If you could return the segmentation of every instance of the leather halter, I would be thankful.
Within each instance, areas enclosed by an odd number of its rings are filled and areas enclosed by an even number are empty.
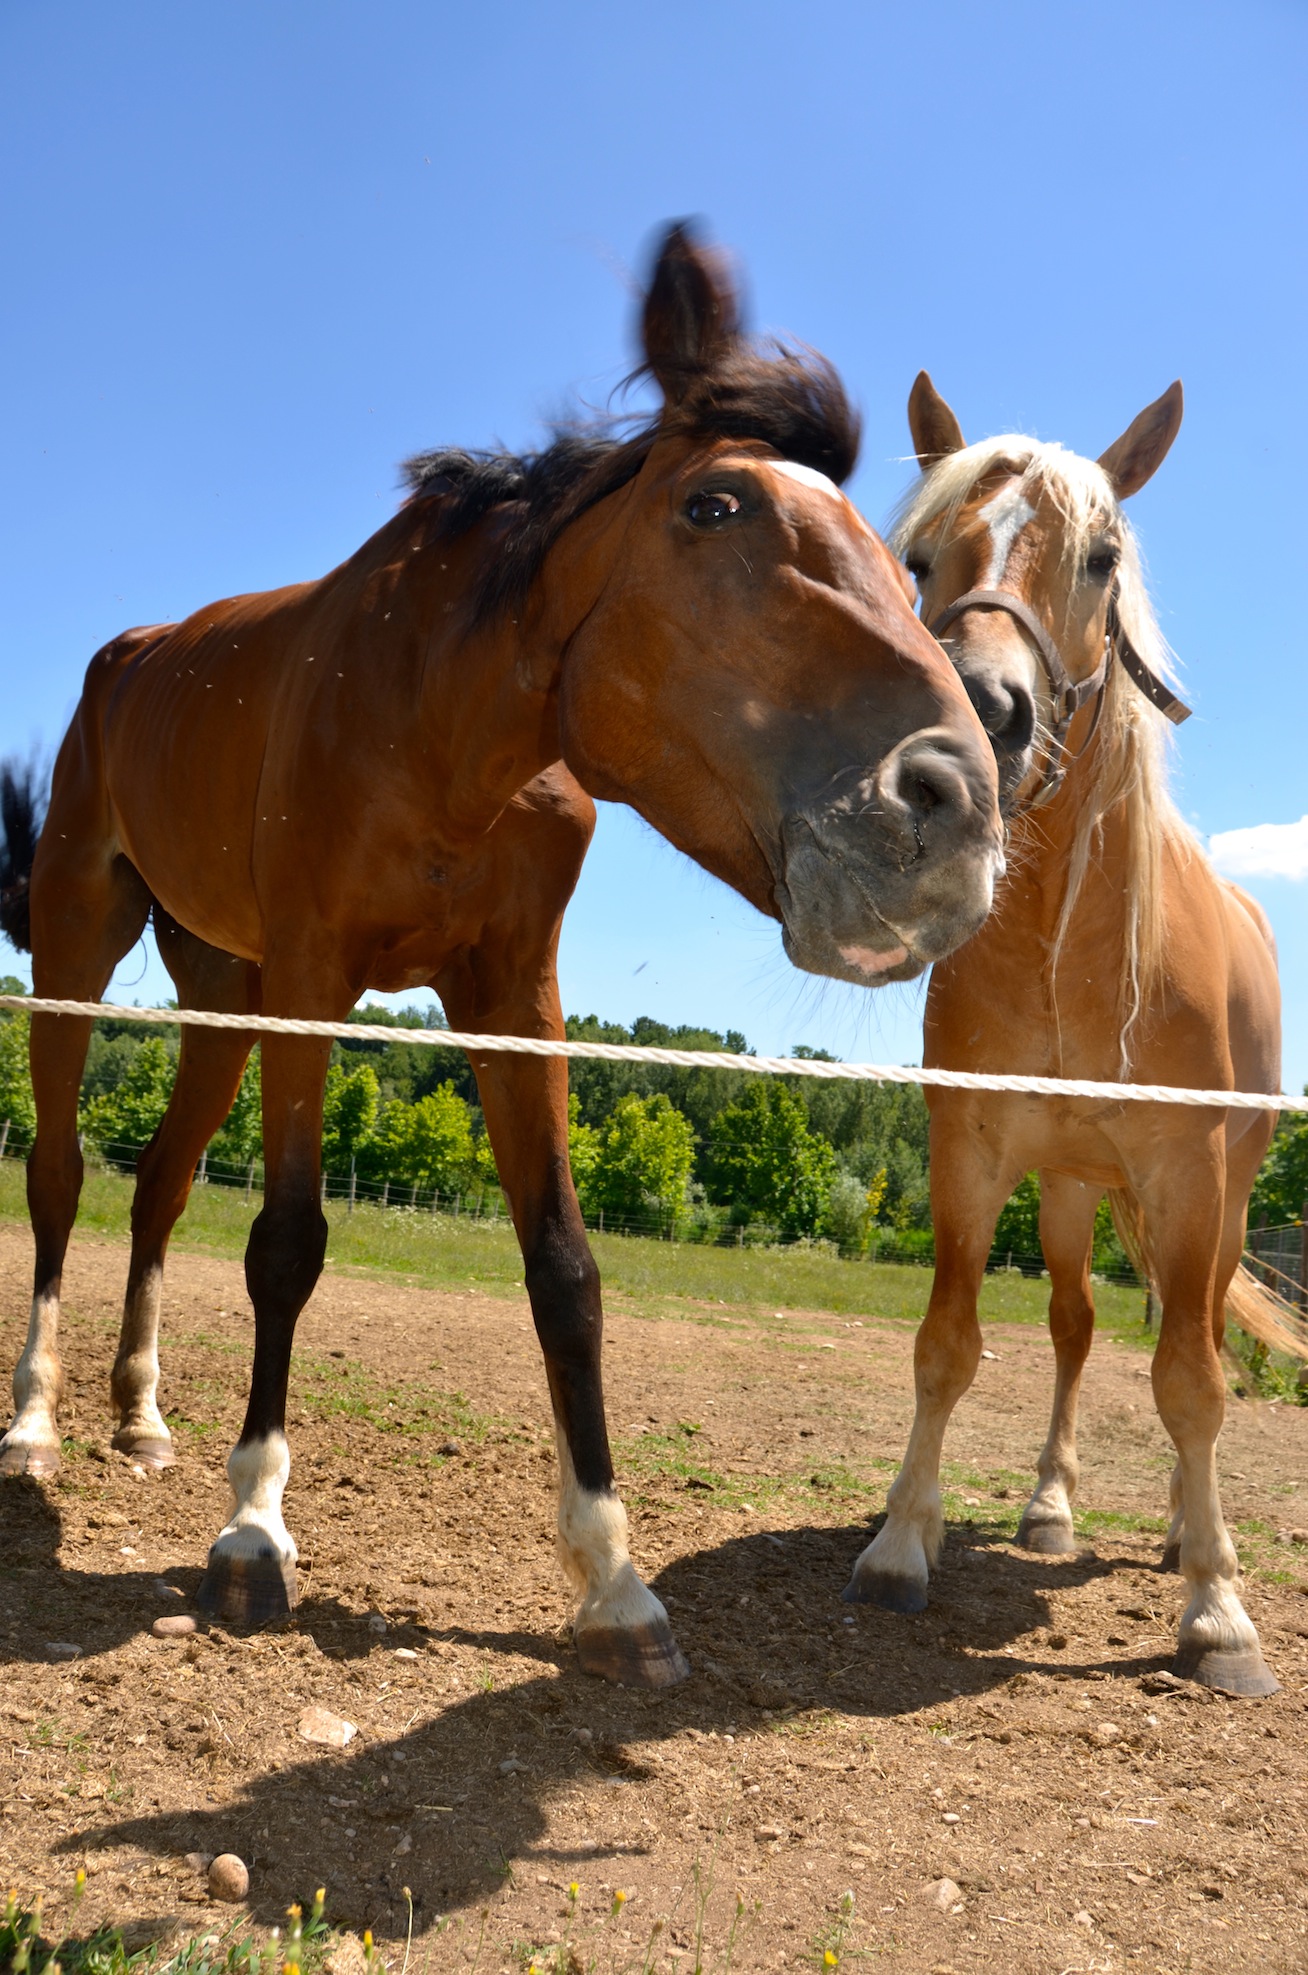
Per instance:
[[[1109,593],[1104,652],[1096,669],[1082,681],[1072,680],[1055,641],[1028,604],[1014,593],[996,589],[976,589],[965,593],[941,611],[927,628],[937,639],[964,613],[973,609],[1001,610],[1017,621],[1032,639],[1043,663],[1053,695],[1053,721],[1044,774],[1040,787],[1025,806],[1031,808],[1042,806],[1058,791],[1073,760],[1084,754],[1097,728],[1110,664],[1115,654],[1128,676],[1156,709],[1177,726],[1190,717],[1191,711],[1142,660],[1122,626],[1118,606],[1118,588],[1115,580]],[[1093,700],[1095,707],[1091,728],[1077,757],[1069,756],[1064,743],[1075,713]]]

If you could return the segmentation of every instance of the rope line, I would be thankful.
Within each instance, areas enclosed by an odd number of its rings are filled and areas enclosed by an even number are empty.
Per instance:
[[[730,1070],[743,1072],[1095,1100],[1109,1103],[1142,1102],[1252,1110],[1308,1111],[1308,1098],[1276,1094],[1019,1075],[1002,1075],[931,1068],[738,1055],[727,1052],[433,1030],[180,1009],[160,1009],[0,994],[0,1006],[23,1012],[242,1031],[252,1033],[459,1048],[472,1055],[495,1053]]]

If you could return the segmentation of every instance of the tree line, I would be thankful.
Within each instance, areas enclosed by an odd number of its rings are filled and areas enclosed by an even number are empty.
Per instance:
[[[927,1111],[920,1088],[578,1059],[570,1063],[569,1151],[583,1213],[594,1226],[701,1241],[827,1240],[846,1253],[930,1254]],[[333,1047],[324,1102],[323,1169],[336,1192],[347,1184],[392,1198],[495,1203],[500,1186],[470,1067],[461,1051],[406,1040],[406,1031],[445,1026],[436,1011],[365,1009],[350,1019],[394,1030],[393,1040],[344,1039]],[[78,1120],[85,1144],[108,1161],[130,1165],[165,1110],[176,1069],[180,1030],[104,1020],[92,1032]],[[1297,1219],[1308,1184],[1308,1118],[1284,1118],[1255,1191],[1253,1210],[1275,1224]],[[205,1154],[209,1178],[240,1180],[261,1157],[259,1052],[254,1050],[231,1113]],[[590,1016],[567,1018],[568,1038],[750,1054],[744,1035],[639,1019],[629,1027]],[[14,1012],[0,1021],[0,1130],[9,1119],[9,1150],[24,1150],[36,1127],[27,1058],[27,1017]],[[996,1233],[995,1253],[1039,1267],[1038,1185],[1029,1175],[1007,1205]],[[1125,1264],[1105,1205],[1096,1232],[1095,1266],[1113,1270]],[[833,1059],[799,1044],[796,1057]]]

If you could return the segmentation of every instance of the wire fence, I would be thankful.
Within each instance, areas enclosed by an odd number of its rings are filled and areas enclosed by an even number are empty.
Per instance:
[[[935,1264],[934,1240],[929,1230],[896,1228],[874,1223],[860,1244],[843,1244],[828,1236],[790,1235],[765,1221],[733,1222],[729,1209],[690,1210],[681,1215],[655,1210],[639,1215],[581,1212],[584,1225],[593,1235],[765,1253],[823,1256],[853,1264],[882,1264],[931,1269]],[[320,1203],[345,1207],[347,1218],[357,1210],[439,1220],[444,1226],[513,1229],[503,1191],[486,1183],[445,1187],[365,1178],[355,1174],[322,1174],[320,1182]],[[206,1149],[194,1172],[194,1185],[220,1187],[240,1196],[253,1214],[263,1202],[264,1166],[258,1158],[241,1165],[212,1158]],[[1043,1253],[1015,1248],[1002,1241],[995,1244],[986,1264],[987,1273],[1012,1273],[1035,1279],[1048,1274]],[[113,1142],[84,1147],[88,1157],[122,1178],[134,1176],[142,1147]],[[1136,1273],[1126,1261],[1097,1267],[1094,1279],[1126,1286],[1142,1286]],[[26,1160],[28,1146],[12,1139],[9,1120],[0,1120],[0,1159]]]

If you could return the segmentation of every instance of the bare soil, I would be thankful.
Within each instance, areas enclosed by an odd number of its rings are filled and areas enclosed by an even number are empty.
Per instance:
[[[253,1636],[152,1637],[154,1619],[184,1609],[228,1501],[221,1467],[243,1413],[251,1325],[238,1263],[176,1255],[167,1287],[163,1386],[180,1460],[166,1475],[145,1477],[109,1451],[106,1394],[126,1253],[82,1239],[67,1272],[68,1461],[56,1483],[0,1486],[0,1875],[58,1918],[78,1865],[89,1873],[77,1930],[111,1919],[138,1941],[229,1924],[233,1911],[208,1902],[202,1861],[233,1850],[250,1864],[249,1915],[268,1925],[325,1882],[331,1918],[402,1945],[413,1895],[413,1968],[508,1968],[721,1970],[739,1906],[731,1966],[745,1971],[884,1955],[905,1971],[1302,1970],[1308,1961],[1305,1862],[1308,1552],[1293,1540],[1308,1517],[1308,1410],[1232,1400],[1222,1447],[1225,1499],[1248,1572],[1247,1599],[1283,1692],[1266,1702],[1229,1702],[1187,1686],[1159,1692],[1182,1603],[1180,1580],[1156,1569],[1170,1460],[1139,1351],[1101,1342],[1086,1374],[1081,1501],[1090,1549],[1064,1561],[1024,1556],[1008,1542],[1045,1426],[1052,1361],[1038,1331],[1002,1327],[950,1434],[950,1536],[929,1612],[912,1620],[840,1605],[839,1595],[903,1447],[911,1411],[911,1333],[905,1326],[687,1304],[680,1318],[610,1318],[607,1384],[638,1563],[668,1605],[694,1675],[664,1696],[609,1689],[579,1673],[568,1642],[569,1603],[552,1551],[554,1463],[543,1376],[524,1299],[436,1293],[329,1272],[300,1326],[287,1515],[302,1549],[302,1602],[291,1626]],[[13,1364],[25,1329],[28,1235],[0,1227],[0,1360]],[[296,1726],[315,1703],[358,1726],[343,1751],[306,1744]],[[947,1877],[956,1889],[941,1911],[923,1889]]]

